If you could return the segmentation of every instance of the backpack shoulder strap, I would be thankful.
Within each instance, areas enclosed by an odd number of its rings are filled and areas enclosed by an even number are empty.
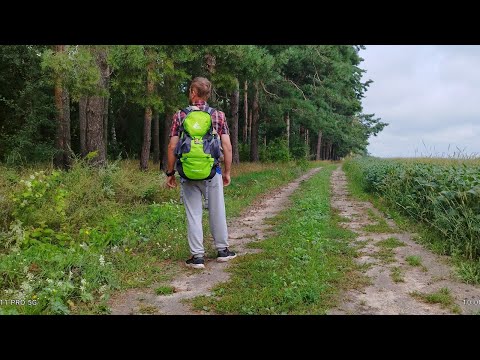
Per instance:
[[[188,107],[178,111],[177,116],[179,120],[179,136],[181,139],[184,132],[185,132],[183,124],[186,118],[191,111],[193,111]],[[182,120],[181,113],[183,112],[186,114],[184,118]]]
[[[211,119],[211,123],[209,132],[214,135],[218,134],[217,133],[217,130],[213,128],[213,114],[216,110],[215,108],[209,107],[208,106],[203,110],[206,112],[210,115]]]
[[[210,116],[212,116],[212,115],[216,110],[216,109],[211,107],[207,107],[203,110],[208,113],[209,113]]]
[[[184,117],[188,116],[189,113],[193,111],[193,108],[192,110],[191,106],[184,108],[180,110],[179,111],[179,115],[181,112],[185,113],[186,116]],[[183,123],[183,120],[182,121]]]

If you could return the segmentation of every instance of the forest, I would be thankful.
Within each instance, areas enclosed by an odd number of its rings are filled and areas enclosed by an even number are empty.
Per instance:
[[[188,105],[187,91],[189,83],[195,76],[204,76],[212,81],[214,89],[209,105],[224,111],[230,128],[234,163],[249,161],[273,162],[294,159],[336,160],[351,154],[365,154],[369,136],[376,135],[387,125],[373,114],[363,114],[361,102],[372,80],[362,81],[361,52],[364,46],[336,45],[29,45],[1,45],[0,51],[0,161],[8,165],[51,162],[59,169],[68,169],[74,160],[84,158],[96,166],[105,166],[107,159],[138,159],[140,169],[147,170],[149,160],[165,169],[168,133],[173,113]]]

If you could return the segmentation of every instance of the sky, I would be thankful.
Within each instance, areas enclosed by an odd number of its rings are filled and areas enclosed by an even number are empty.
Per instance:
[[[463,155],[480,155],[480,45],[367,45],[365,50],[360,50],[360,55],[364,60],[359,67],[367,71],[363,77],[363,81],[370,79],[374,81],[369,87],[363,102],[363,113],[372,114],[390,124],[375,137],[369,139],[368,151],[371,155],[381,157],[401,157],[432,156],[441,157]]]

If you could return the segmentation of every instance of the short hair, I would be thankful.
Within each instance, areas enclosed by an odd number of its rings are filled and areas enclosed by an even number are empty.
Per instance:
[[[203,99],[206,100],[210,97],[211,93],[211,82],[207,79],[203,77],[197,77],[195,78],[194,78],[190,86],[190,90],[191,92],[194,88],[196,91],[198,96]]]

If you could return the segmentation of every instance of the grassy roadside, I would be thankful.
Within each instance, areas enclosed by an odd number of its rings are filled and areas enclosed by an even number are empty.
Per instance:
[[[423,224],[401,213],[390,204],[383,198],[366,192],[364,188],[365,181],[361,173],[354,167],[344,167],[345,172],[348,182],[348,189],[352,196],[360,200],[371,202],[375,207],[383,212],[394,221],[401,230],[415,233],[413,239],[435,253],[446,256],[448,252],[445,246],[446,242],[442,239],[442,235]],[[458,252],[450,255],[451,262],[459,279],[469,284],[480,284],[480,263],[477,261],[468,260]]]
[[[233,166],[232,173],[232,182],[230,186],[224,188],[227,218],[232,218],[238,216],[244,208],[251,204],[259,195],[266,193],[289,182],[302,175],[307,169],[320,166],[322,162],[310,162],[301,165],[293,163],[264,164],[256,163],[245,163]]]
[[[353,233],[340,228],[337,223],[338,218],[330,209],[330,176],[336,165],[326,165],[317,175],[302,184],[292,197],[292,206],[282,212],[269,223],[274,224],[276,235],[264,241],[252,243],[255,248],[263,249],[262,253],[245,255],[235,260],[237,265],[231,268],[232,274],[230,281],[216,286],[211,297],[198,297],[193,300],[194,307],[221,314],[322,314],[335,305],[337,295],[344,287],[355,287],[355,277],[349,276],[355,269],[354,260],[355,250],[348,246],[348,240],[353,238]]]
[[[153,166],[146,172],[138,171],[136,162],[123,161],[99,172],[88,168],[77,167],[68,173],[60,173],[54,177],[39,173],[40,169],[22,169],[20,173],[10,169],[0,175],[0,210],[9,216],[17,210],[19,204],[10,200],[9,192],[23,195],[25,190],[21,179],[29,179],[36,173],[30,183],[32,203],[28,211],[21,213],[23,223],[17,227],[0,226],[0,292],[4,300],[24,299],[24,304],[0,304],[0,314],[94,314],[109,313],[108,300],[113,292],[127,288],[146,287],[155,283],[161,286],[170,280],[179,270],[178,260],[182,260],[189,255],[183,205],[179,204],[179,190],[167,190],[163,185],[164,179]],[[232,185],[225,189],[227,214],[229,218],[238,214],[261,195],[300,176],[306,169],[292,163],[282,164],[247,164],[233,166]],[[319,166],[310,162],[307,167]],[[52,202],[56,208],[50,210]]]

